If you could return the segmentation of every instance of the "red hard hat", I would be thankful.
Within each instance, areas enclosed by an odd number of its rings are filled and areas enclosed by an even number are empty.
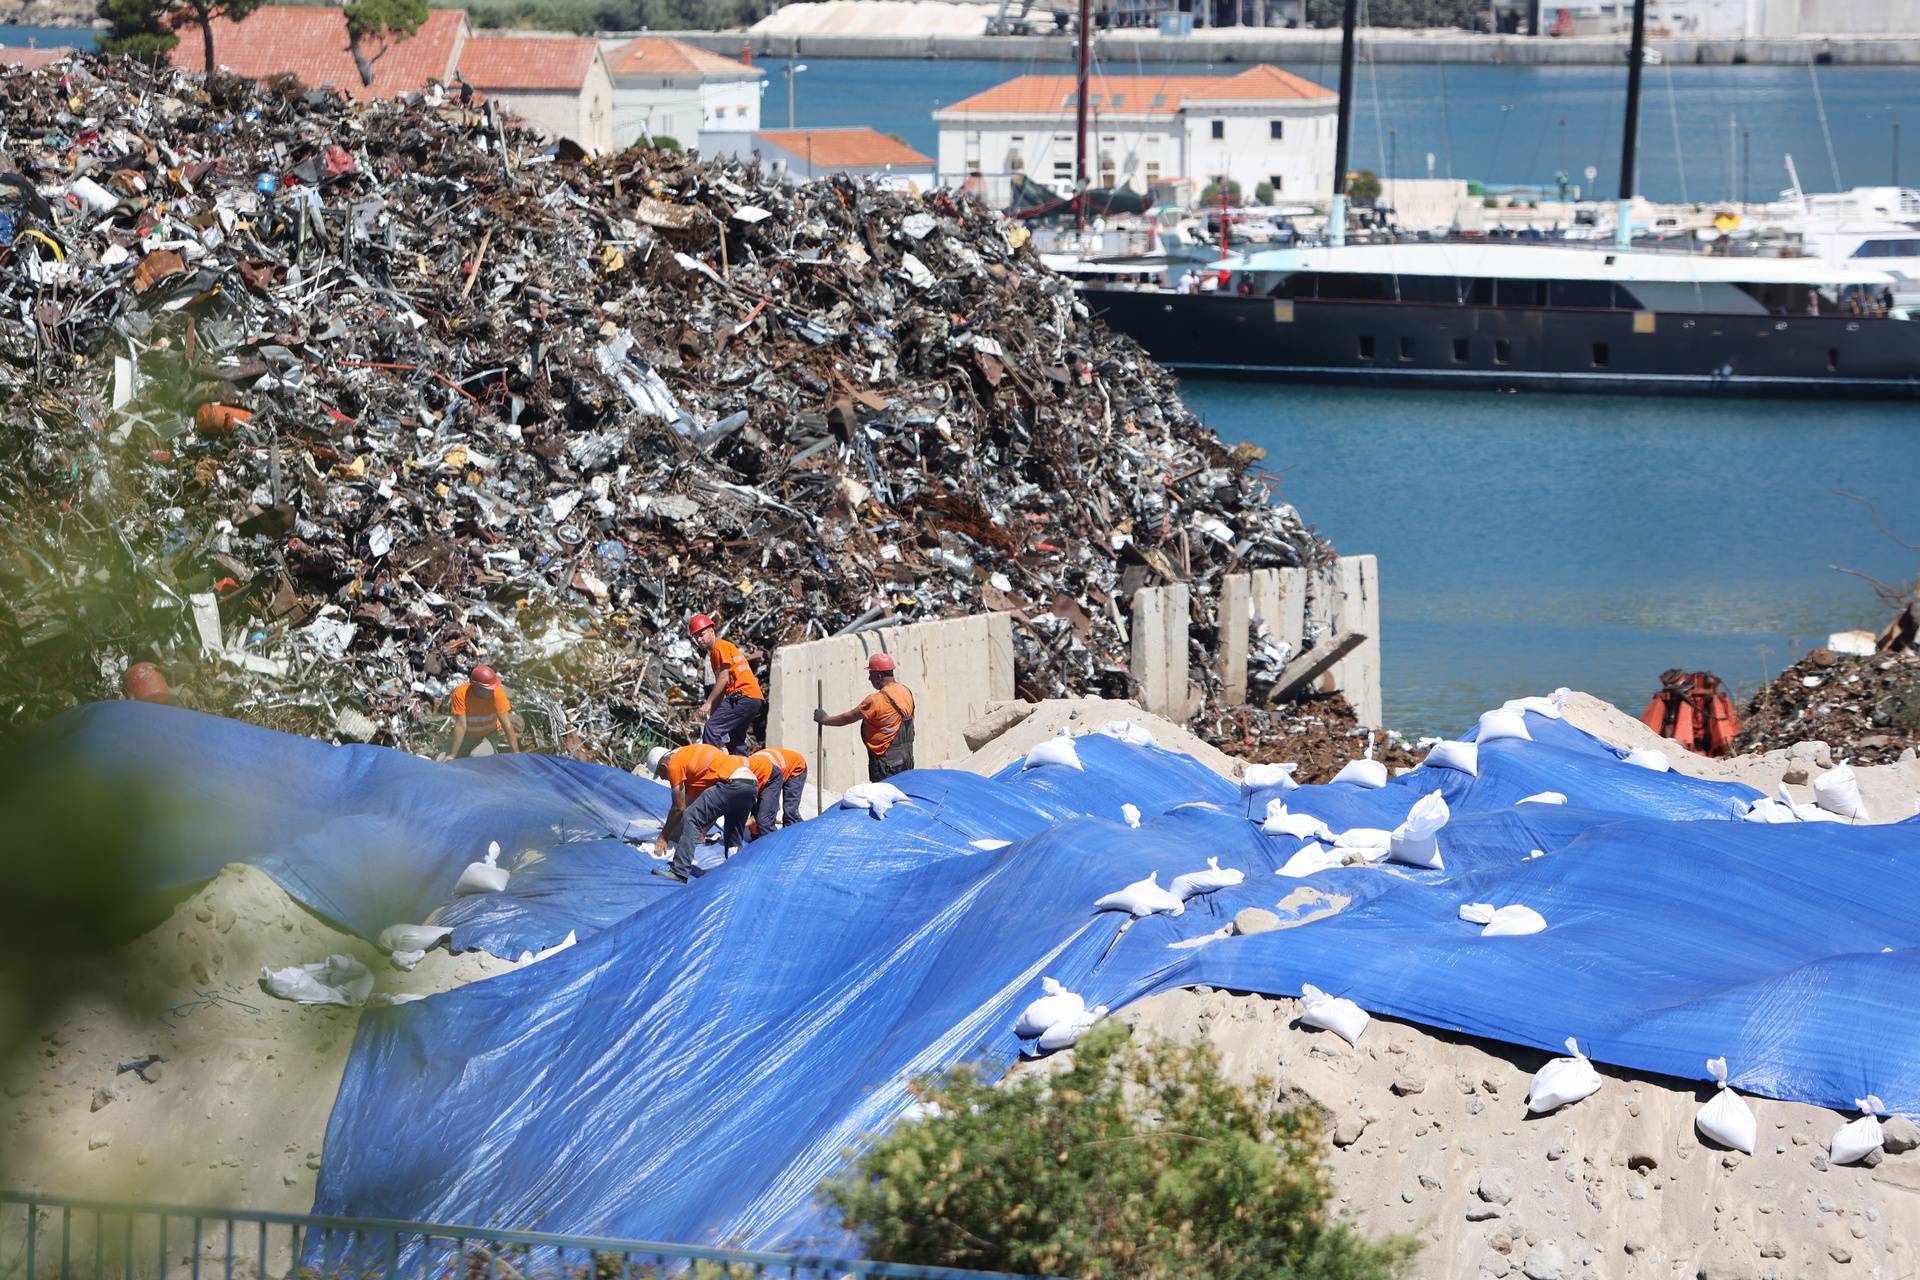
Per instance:
[[[895,660],[891,655],[884,653],[876,653],[870,657],[867,667],[867,672],[893,672],[896,668]]]
[[[695,614],[689,619],[688,626],[690,634],[696,636],[703,631],[713,628],[714,624],[711,618],[704,614]]]
[[[500,678],[495,670],[486,664],[476,665],[472,670],[470,678],[473,683],[487,689],[498,689],[501,684]]]
[[[127,699],[158,703],[167,703],[171,701],[171,691],[167,681],[157,665],[150,662],[136,662],[129,667],[123,680]]]

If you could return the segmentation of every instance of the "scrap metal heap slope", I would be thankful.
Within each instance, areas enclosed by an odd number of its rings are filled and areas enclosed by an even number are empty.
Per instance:
[[[605,760],[638,738],[675,733],[705,674],[677,625],[688,611],[713,611],[747,648],[820,637],[870,615],[922,619],[990,609],[1014,611],[1022,694],[1126,693],[1124,620],[1134,588],[1186,578],[1205,596],[1225,571],[1317,561],[1325,550],[1250,469],[1258,450],[1227,450],[1180,404],[1171,378],[1094,321],[1015,229],[973,201],[843,181],[788,187],[755,167],[642,150],[589,159],[438,91],[357,106],[327,92],[77,58],[0,78],[14,237],[0,253],[0,585],[0,699],[22,732],[82,693],[112,694],[127,663],[149,653],[166,664],[183,702],[298,731],[419,748],[439,722],[430,715],[476,654],[505,669],[541,747]]]

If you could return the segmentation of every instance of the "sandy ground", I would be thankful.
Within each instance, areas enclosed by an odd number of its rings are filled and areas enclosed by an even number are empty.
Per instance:
[[[266,995],[257,982],[263,965],[279,968],[347,953],[376,974],[376,993],[428,993],[445,990],[513,967],[481,953],[432,952],[412,973],[398,972],[373,946],[334,930],[299,906],[262,871],[235,864],[175,908],[164,923],[110,955],[100,967],[96,998],[78,1003],[0,1085],[0,1142],[7,1186],[55,1194],[304,1212],[311,1208],[325,1128],[354,1037],[359,1011],[331,1006],[302,1006]],[[117,1066],[156,1054],[165,1059],[145,1079]]]
[[[1920,1273],[1920,1151],[1885,1156],[1876,1168],[1826,1165],[1827,1141],[1848,1116],[1807,1106],[1750,1097],[1761,1137],[1753,1157],[1710,1145],[1695,1132],[1693,1118],[1708,1093],[1687,1082],[1639,1077],[1604,1067],[1601,1092],[1545,1117],[1528,1117],[1524,1103],[1532,1073],[1551,1056],[1375,1019],[1354,1047],[1330,1033],[1294,1026],[1299,1001],[1198,989],[1152,997],[1117,1015],[1145,1033],[1213,1046],[1232,1077],[1273,1081],[1281,1102],[1318,1109],[1332,1138],[1330,1162],[1342,1212],[1367,1231],[1410,1233],[1426,1243],[1415,1272],[1425,1280],[1526,1277],[1530,1280],[1607,1280],[1618,1277],[1750,1280],[1842,1276],[1895,1280]]]

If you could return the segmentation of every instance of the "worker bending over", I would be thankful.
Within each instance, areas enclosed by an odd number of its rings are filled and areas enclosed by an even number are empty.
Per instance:
[[[862,738],[869,753],[868,768],[870,782],[879,782],[913,768],[914,700],[912,693],[894,678],[895,662],[891,655],[880,653],[871,656],[867,665],[869,680],[875,690],[850,711],[830,716],[822,707],[815,710],[817,724],[834,727],[860,722]]]
[[[730,754],[704,742],[679,748],[656,747],[649,753],[648,764],[654,775],[672,786],[671,808],[654,846],[656,856],[665,856],[670,840],[675,844],[669,867],[655,868],[654,874],[685,883],[694,871],[696,847],[702,834],[717,821],[722,822],[725,850],[729,857],[744,841],[756,794],[755,777],[741,757]]]
[[[768,748],[747,757],[748,768],[756,778],[758,795],[749,837],[755,839],[770,834],[779,826],[791,826],[801,821],[800,805],[805,786],[806,761],[798,752],[783,748]]]
[[[507,693],[497,673],[488,664],[474,666],[468,681],[455,688],[451,698],[452,742],[449,751],[441,756],[442,760],[466,758],[483,742],[493,740],[497,733],[505,738],[505,750],[519,753],[520,745],[510,713],[511,709]],[[493,750],[501,750],[497,742]]]
[[[697,613],[688,622],[694,643],[707,653],[714,675],[712,688],[696,714],[696,722],[705,721],[701,741],[739,755],[745,752],[749,730],[766,705],[764,692],[749,664],[749,657],[730,641],[719,638],[711,617]]]

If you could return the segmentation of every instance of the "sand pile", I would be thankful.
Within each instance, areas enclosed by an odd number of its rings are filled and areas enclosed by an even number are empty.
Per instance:
[[[1549,1116],[1529,1117],[1524,1104],[1531,1076],[1551,1054],[1440,1034],[1376,1017],[1356,1047],[1329,1033],[1293,1026],[1299,1001],[1198,989],[1152,997],[1118,1015],[1152,1035],[1211,1044],[1235,1079],[1272,1079],[1284,1103],[1320,1110],[1331,1136],[1330,1163],[1342,1210],[1368,1231],[1411,1233],[1427,1243],[1415,1272],[1425,1280],[1526,1277],[1530,1280],[1609,1280],[1613,1277],[1792,1278],[1827,1276],[1909,1277],[1920,1267],[1920,1150],[1884,1156],[1877,1167],[1827,1166],[1827,1143],[1846,1117],[1815,1107],[1750,1097],[1760,1140],[1753,1157],[1710,1146],[1697,1136],[1692,1122],[1711,1091],[1690,1082],[1633,1076],[1601,1065],[1602,1091]]]
[[[17,1062],[0,1101],[0,1136],[10,1185],[50,1193],[303,1212],[311,1207],[324,1134],[360,1015],[356,1009],[292,1004],[269,996],[257,984],[262,966],[285,967],[346,953],[374,971],[377,993],[433,993],[514,967],[484,954],[433,952],[411,973],[397,972],[374,947],[331,928],[298,905],[264,872],[235,864],[175,908],[166,922],[109,955],[99,967],[96,998],[78,1003],[42,1037],[38,1052]],[[119,1068],[155,1055],[164,1059],[141,1072]]]

